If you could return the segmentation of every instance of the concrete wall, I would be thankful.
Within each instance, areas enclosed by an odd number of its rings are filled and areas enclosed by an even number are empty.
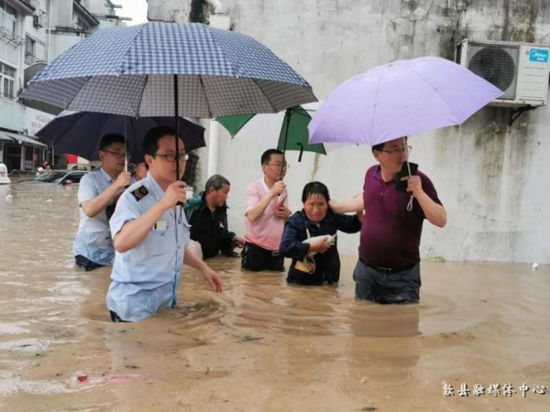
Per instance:
[[[324,99],[340,82],[371,67],[397,59],[431,55],[453,58],[455,43],[466,37],[481,40],[523,41],[550,44],[550,4],[536,0],[487,0],[483,1],[455,0],[375,0],[371,1],[303,0],[224,0],[224,4],[236,30],[252,36],[265,44],[311,83],[319,99]],[[510,109],[485,108],[460,127],[449,128],[412,137],[409,141],[414,148],[411,158],[432,178],[449,214],[449,225],[443,231],[426,224],[422,244],[422,256],[442,256],[449,260],[502,261],[550,263],[550,215],[548,187],[550,144],[546,131],[550,129],[550,108],[542,107],[533,112],[524,114],[509,128]],[[230,226],[239,233],[243,230],[242,197],[247,183],[261,176],[259,160],[261,154],[278,135],[281,120],[276,116],[263,116],[251,122],[232,142],[227,134],[221,137],[219,171],[233,183],[230,198]],[[293,210],[301,207],[299,200],[302,187],[313,176],[327,184],[334,199],[345,199],[360,191],[365,170],[374,163],[369,147],[347,147],[332,152],[315,163],[313,154],[305,154],[302,163],[297,162],[297,155],[291,153],[288,180]],[[156,2],[149,1],[149,16],[172,21],[173,10],[189,2],[163,1],[162,9],[151,10]],[[358,237],[342,235],[339,246],[342,252],[354,254],[358,245]]]

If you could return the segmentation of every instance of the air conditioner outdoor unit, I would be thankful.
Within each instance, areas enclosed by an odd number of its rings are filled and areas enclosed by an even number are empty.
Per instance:
[[[465,39],[456,46],[455,61],[486,80],[505,92],[501,97],[492,101],[490,105],[511,107],[526,106],[539,106],[547,104],[549,80],[550,60],[549,62],[550,47],[526,43],[485,41],[481,42]]]

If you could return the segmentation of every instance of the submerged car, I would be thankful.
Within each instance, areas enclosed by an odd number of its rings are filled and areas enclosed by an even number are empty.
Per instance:
[[[1,163],[0,164],[0,184],[10,184],[11,182],[8,176],[8,170],[5,164]]]
[[[25,181],[21,183],[45,184],[47,183],[54,184],[64,185],[71,184],[79,184],[82,177],[88,173],[88,171],[81,171],[54,170],[42,174],[31,180]]]

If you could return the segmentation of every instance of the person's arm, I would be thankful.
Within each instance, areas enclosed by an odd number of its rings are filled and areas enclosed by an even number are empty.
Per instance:
[[[299,215],[295,214],[285,225],[283,235],[279,249],[279,253],[284,257],[290,258],[298,260],[303,260],[309,252],[325,253],[331,246],[328,242],[326,238],[320,238],[310,243],[302,243],[306,238],[301,229],[298,228],[295,224],[296,220],[292,221]]]
[[[296,215],[294,215],[285,225],[283,234],[279,248],[279,254],[284,257],[300,260],[304,259],[310,250],[311,245],[303,242],[306,237],[300,234],[302,231],[295,226],[293,220],[295,221]]]
[[[443,229],[447,222],[447,213],[443,206],[432,199],[424,190],[422,186],[422,181],[420,176],[414,175],[415,176],[405,177],[401,180],[407,180],[408,184],[407,191],[411,192],[418,202],[427,220],[432,224]],[[429,185],[428,191],[435,193],[433,186],[429,180],[425,183]]]
[[[345,233],[356,233],[360,231],[362,226],[362,222],[357,215],[351,215],[335,214],[335,219],[337,230],[341,231]]]
[[[135,219],[124,223],[121,229],[114,235],[113,244],[116,251],[123,253],[137,246],[147,235],[151,229],[165,212],[167,210],[174,207],[179,202],[185,202],[185,183],[181,181],[177,181],[169,186],[160,201],[145,213]]]
[[[252,223],[259,219],[271,201],[282,193],[285,187],[284,181],[277,181],[273,186],[268,192],[268,193],[264,195],[256,206],[249,210],[245,213],[245,217]],[[246,194],[247,198],[252,195],[250,193]]]
[[[360,195],[353,198],[343,202],[337,202],[333,200],[329,201],[329,205],[333,212],[337,214],[340,214],[352,212],[362,212],[364,209],[363,199]]]
[[[206,281],[214,291],[218,293],[222,293],[223,287],[221,280],[217,274],[203,261],[196,256],[187,246],[184,254],[184,263],[189,266],[200,271]]]
[[[446,211],[443,206],[439,204],[434,201],[425,193],[415,196],[415,197],[419,203],[428,221],[432,224],[438,227],[442,228],[446,225],[447,221],[447,215]]]
[[[117,192],[130,184],[131,176],[128,172],[121,172],[115,181],[104,191],[92,199],[79,203],[85,215],[91,218],[96,216],[106,208],[115,196]]]

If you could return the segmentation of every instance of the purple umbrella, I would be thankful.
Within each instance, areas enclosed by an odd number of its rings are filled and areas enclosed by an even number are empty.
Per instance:
[[[315,115],[309,125],[310,143],[353,143],[374,145],[386,142],[396,138],[443,127],[461,124],[474,113],[494,99],[502,95],[503,91],[465,68],[450,61],[436,57],[423,57],[411,60],[402,60],[373,68],[344,82],[331,94]]]

